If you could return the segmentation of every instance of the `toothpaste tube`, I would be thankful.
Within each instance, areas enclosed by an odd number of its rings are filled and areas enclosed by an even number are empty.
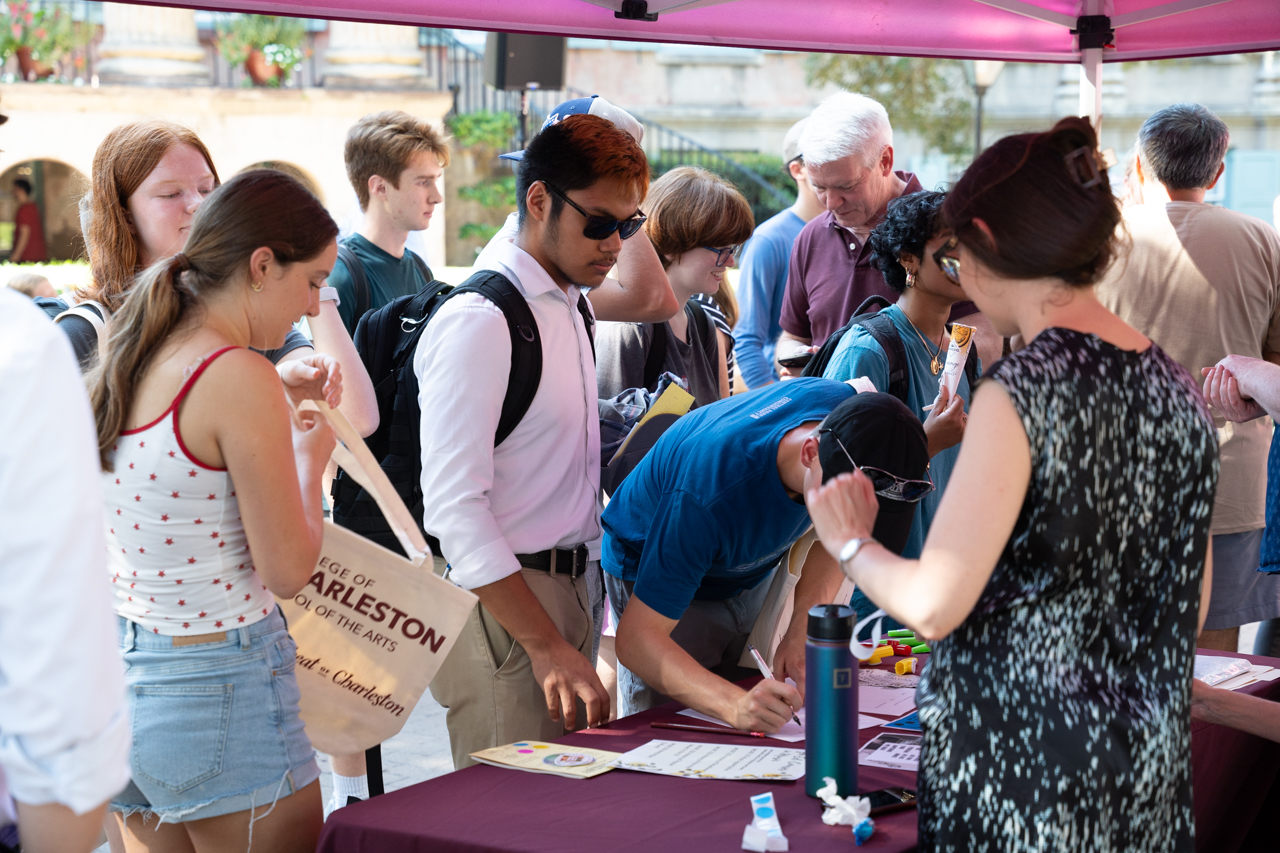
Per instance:
[[[774,801],[773,794],[770,792],[750,797],[753,815],[752,823],[745,827],[742,848],[759,853],[782,853],[789,850],[788,840],[782,833]]]
[[[958,387],[970,349],[975,328],[956,323],[952,325],[951,340],[944,369],[939,380],[940,387],[946,387],[950,395],[954,396]]]

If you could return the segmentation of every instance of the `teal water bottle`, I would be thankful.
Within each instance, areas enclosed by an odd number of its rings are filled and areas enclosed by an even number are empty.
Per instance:
[[[808,613],[806,652],[806,691],[805,702],[806,766],[805,785],[807,795],[816,797],[825,776],[836,779],[840,798],[857,794],[858,704],[858,664],[849,648],[854,631],[855,611],[848,605],[826,604],[812,607]]]

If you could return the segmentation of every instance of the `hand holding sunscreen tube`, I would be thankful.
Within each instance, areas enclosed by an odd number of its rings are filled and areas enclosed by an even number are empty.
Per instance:
[[[955,395],[967,360],[975,328],[957,323],[953,323],[951,330],[951,340],[948,350],[946,364],[939,381],[940,387],[945,386],[951,396]]]

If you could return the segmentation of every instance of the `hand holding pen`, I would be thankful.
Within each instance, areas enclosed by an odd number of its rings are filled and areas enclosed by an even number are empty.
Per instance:
[[[748,648],[750,653],[756,662],[758,667],[765,678],[772,680],[776,680],[770,668],[765,661],[763,657],[753,645],[748,642]],[[793,711],[792,718],[798,726],[803,726],[797,715]]]

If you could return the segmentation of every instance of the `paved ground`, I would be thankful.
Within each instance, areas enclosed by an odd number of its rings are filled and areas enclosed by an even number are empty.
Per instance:
[[[453,767],[445,721],[445,709],[438,705],[427,691],[400,733],[383,744],[384,782],[387,791],[395,790],[451,772]],[[321,782],[326,804],[331,796],[331,778],[327,757],[318,756],[323,771]]]

